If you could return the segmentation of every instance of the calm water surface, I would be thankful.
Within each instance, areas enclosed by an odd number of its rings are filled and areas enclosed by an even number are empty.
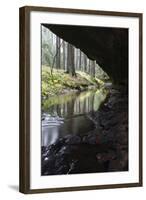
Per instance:
[[[58,138],[63,137],[70,134],[75,135],[82,135],[86,134],[91,131],[95,128],[95,124],[91,118],[90,113],[94,114],[99,108],[100,104],[105,100],[107,93],[107,91],[103,89],[99,89],[101,90],[93,90],[77,93],[73,93],[61,95],[49,98],[45,100],[43,100],[42,105],[42,134],[41,145],[43,146],[47,146],[53,144]]]

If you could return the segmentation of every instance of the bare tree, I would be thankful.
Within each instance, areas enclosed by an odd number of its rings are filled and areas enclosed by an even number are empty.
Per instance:
[[[82,60],[81,59],[81,54],[82,56],[81,51],[80,49],[79,51],[79,70],[81,70],[81,62]]]
[[[74,48],[69,42],[67,45],[67,73],[68,73],[73,76],[75,76],[76,75],[75,71],[74,56]]]
[[[95,76],[95,70],[96,64],[94,60],[90,62],[92,63],[91,70],[91,74],[94,78]]]
[[[86,73],[87,69],[87,57],[84,53],[84,70]]]
[[[60,39],[57,35],[56,38],[56,53],[57,51],[56,56],[56,69],[60,69],[60,48],[61,44],[60,46],[61,41],[60,43]]]
[[[66,51],[65,46],[65,41],[63,39],[62,43],[63,47],[63,68],[65,71],[65,54],[66,53],[65,49]]]

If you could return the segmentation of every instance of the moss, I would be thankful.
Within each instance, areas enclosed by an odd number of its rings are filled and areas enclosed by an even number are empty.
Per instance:
[[[88,74],[84,72],[78,71],[76,72],[76,76],[73,77],[66,73],[62,70],[53,69],[53,73],[51,75],[51,71],[50,67],[46,66],[42,66],[42,95],[43,97],[59,95],[59,94],[63,94],[70,90],[75,90],[79,91],[86,90],[89,88],[87,87],[94,86],[95,88],[99,88],[100,84],[101,84],[97,79],[92,77]]]

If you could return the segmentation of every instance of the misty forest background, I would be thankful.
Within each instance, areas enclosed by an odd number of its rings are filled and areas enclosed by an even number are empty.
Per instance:
[[[98,88],[103,85],[105,81],[109,79],[108,75],[104,72],[100,66],[94,60],[90,60],[80,49],[78,49],[69,43],[60,38],[53,33],[42,25],[42,38],[42,53],[41,51],[42,57],[42,97],[45,98],[49,96],[64,94],[70,91],[84,91],[89,89]]]

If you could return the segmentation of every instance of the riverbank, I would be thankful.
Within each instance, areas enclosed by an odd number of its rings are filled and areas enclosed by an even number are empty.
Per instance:
[[[88,113],[88,117],[92,120],[95,126],[94,130],[91,131],[83,135],[67,135],[64,137],[60,138],[53,144],[46,147],[42,146],[42,175],[68,174],[89,173],[103,172],[122,171],[128,171],[128,99],[127,90],[125,87],[121,87],[115,88],[111,87],[109,90],[109,94],[104,102],[100,107],[97,112],[92,112]]]
[[[99,80],[97,77],[93,77],[88,74],[84,72],[78,71],[76,72],[76,76],[72,76],[60,69],[53,69],[53,73],[51,75],[51,71],[50,67],[42,66],[42,97],[45,98],[57,95],[65,94],[69,92],[79,92],[95,88],[98,88],[102,86],[103,85],[103,81]]]

